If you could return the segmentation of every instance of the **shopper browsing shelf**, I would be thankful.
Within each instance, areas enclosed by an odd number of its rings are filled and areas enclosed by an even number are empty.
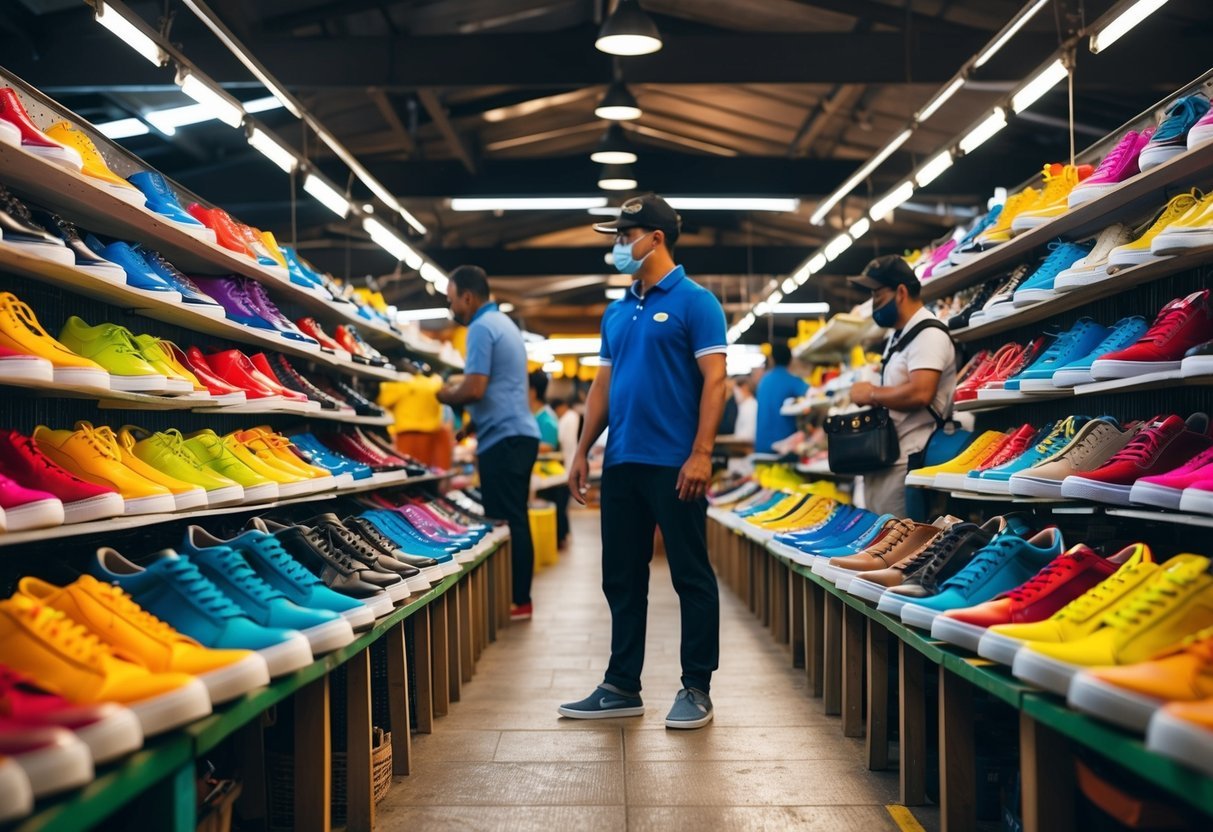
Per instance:
[[[603,684],[584,700],[560,706],[560,714],[576,719],[642,715],[641,684],[646,629],[649,571],[656,528],[661,528],[673,582],[681,603],[682,688],[665,722],[669,728],[698,728],[713,719],[709,688],[719,651],[719,604],[717,582],[707,557],[705,492],[711,475],[711,453],[724,402],[726,336],[723,309],[712,294],[688,278],[672,257],[680,228],[680,218],[662,198],[650,195],[625,201],[617,222],[595,226],[595,230],[615,236],[614,261],[619,271],[636,277],[626,296],[607,307],[602,323],[601,366],[589,392],[584,429],[569,476],[573,497],[583,502],[588,480],[588,451],[609,423],[610,428],[602,481],[603,587],[612,615],[612,652]]]
[[[513,573],[511,618],[526,619],[531,615],[531,585],[534,555],[528,515],[530,480],[539,445],[539,429],[528,405],[527,361],[524,342],[517,327],[490,298],[490,287],[484,270],[475,266],[461,266],[450,273],[448,297],[454,319],[467,327],[465,373],[461,383],[439,390],[438,401],[454,406],[468,406],[478,434],[477,456],[483,505],[488,517],[507,520],[510,529]]]
[[[851,278],[852,283],[872,292],[873,318],[878,325],[894,329],[886,348],[880,385],[862,381],[851,386],[850,396],[853,403],[863,406],[880,406],[888,409],[895,425],[900,445],[900,457],[891,467],[864,475],[865,500],[870,511],[907,517],[905,478],[910,457],[924,449],[937,423],[937,418],[948,418],[956,382],[955,348],[942,322],[937,329],[923,322],[939,320],[923,305],[919,280],[904,259],[896,255],[888,255],[871,261],[860,276]],[[895,350],[903,336],[911,338],[910,342]]]
[[[774,443],[786,438],[796,432],[796,417],[780,414],[785,400],[802,397],[808,389],[806,382],[789,371],[791,352],[785,343],[774,343],[771,348],[770,367],[764,374],[757,385],[757,425],[754,450],[758,453],[772,453]]]

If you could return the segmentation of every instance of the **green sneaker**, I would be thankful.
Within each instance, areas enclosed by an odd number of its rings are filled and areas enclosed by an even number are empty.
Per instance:
[[[125,426],[118,434],[119,441],[133,455],[148,465],[176,479],[199,486],[206,491],[208,508],[242,503],[246,497],[241,484],[206,467],[186,448],[183,435],[176,429],[156,433],[134,426]]]
[[[201,386],[191,374],[186,376],[177,365],[175,360],[158,338],[149,334],[134,335],[134,342],[144,358],[156,371],[166,377],[169,392],[183,394],[192,393]]]
[[[208,429],[192,434],[184,443],[186,449],[199,459],[203,466],[216,473],[235,481],[243,487],[245,502],[258,502],[278,499],[279,495],[277,484],[254,471],[237,458],[224,444],[222,440],[214,431]]]
[[[58,340],[71,351],[96,363],[109,372],[111,388],[118,391],[148,393],[162,393],[169,391],[169,380],[147,361],[140,352],[129,330],[119,325],[106,323],[91,327],[76,315],[66,321]]]

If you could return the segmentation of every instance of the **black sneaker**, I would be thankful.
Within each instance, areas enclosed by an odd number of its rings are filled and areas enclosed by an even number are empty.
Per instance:
[[[591,695],[580,701],[562,704],[558,709],[558,713],[562,716],[575,719],[599,719],[644,716],[644,705],[640,696],[622,694],[604,686],[599,686]]]
[[[43,252],[54,251],[61,253],[67,251],[64,242],[41,226],[33,217],[27,205],[4,186],[0,185],[0,231],[5,242],[18,246],[27,247],[41,256]]]
[[[1025,280],[1035,271],[1036,262],[1020,265],[1004,278],[1002,283],[994,292],[985,305],[971,313],[968,325],[974,325],[1003,317],[1014,311],[1013,297],[1014,293]]]
[[[971,318],[974,313],[986,306],[996,292],[1005,281],[1001,278],[984,282],[976,294],[962,310],[948,319],[947,324],[948,328],[952,330],[960,329],[968,326]]]
[[[395,542],[382,533],[373,523],[359,516],[345,517],[341,522],[348,529],[361,537],[383,555],[393,558],[420,571],[431,583],[441,580],[445,575],[441,565],[438,561],[432,558],[408,553],[398,547]]]
[[[325,513],[305,521],[305,524],[324,534],[336,545],[356,560],[364,564],[376,573],[401,580],[409,592],[424,592],[430,588],[430,583],[421,573],[419,569],[404,563],[383,552],[343,525],[340,519],[334,513]]]
[[[271,364],[277,376],[283,385],[294,391],[302,393],[313,401],[319,402],[324,410],[335,411],[347,409],[343,403],[323,392],[297,371],[283,354],[274,354]]]

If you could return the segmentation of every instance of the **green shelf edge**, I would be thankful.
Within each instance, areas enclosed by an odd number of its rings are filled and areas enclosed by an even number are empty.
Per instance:
[[[325,655],[308,666],[222,707],[214,713],[174,733],[165,736],[100,773],[92,783],[35,807],[35,813],[17,822],[10,832],[62,832],[88,829],[103,821],[186,765],[190,764],[265,711],[343,664],[381,638],[390,630],[450,590],[473,569],[480,565],[501,548],[503,541],[497,541],[455,575],[448,576],[414,600],[377,621],[374,626],[348,645]]]

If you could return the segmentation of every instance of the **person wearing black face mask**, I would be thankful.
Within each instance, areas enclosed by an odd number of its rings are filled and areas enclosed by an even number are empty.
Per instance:
[[[909,265],[898,255],[888,255],[871,261],[860,276],[851,278],[852,283],[872,292],[873,320],[880,326],[893,329],[886,347],[880,385],[857,381],[851,388],[850,397],[853,403],[863,406],[881,406],[888,409],[897,429],[901,455],[891,468],[864,475],[865,500],[870,511],[907,517],[905,476],[909,466],[909,457],[924,449],[936,425],[936,418],[949,419],[956,380],[955,348],[945,328],[921,328],[922,321],[938,320],[921,301],[921,285]],[[912,334],[912,340],[894,353],[893,349],[902,337]]]

